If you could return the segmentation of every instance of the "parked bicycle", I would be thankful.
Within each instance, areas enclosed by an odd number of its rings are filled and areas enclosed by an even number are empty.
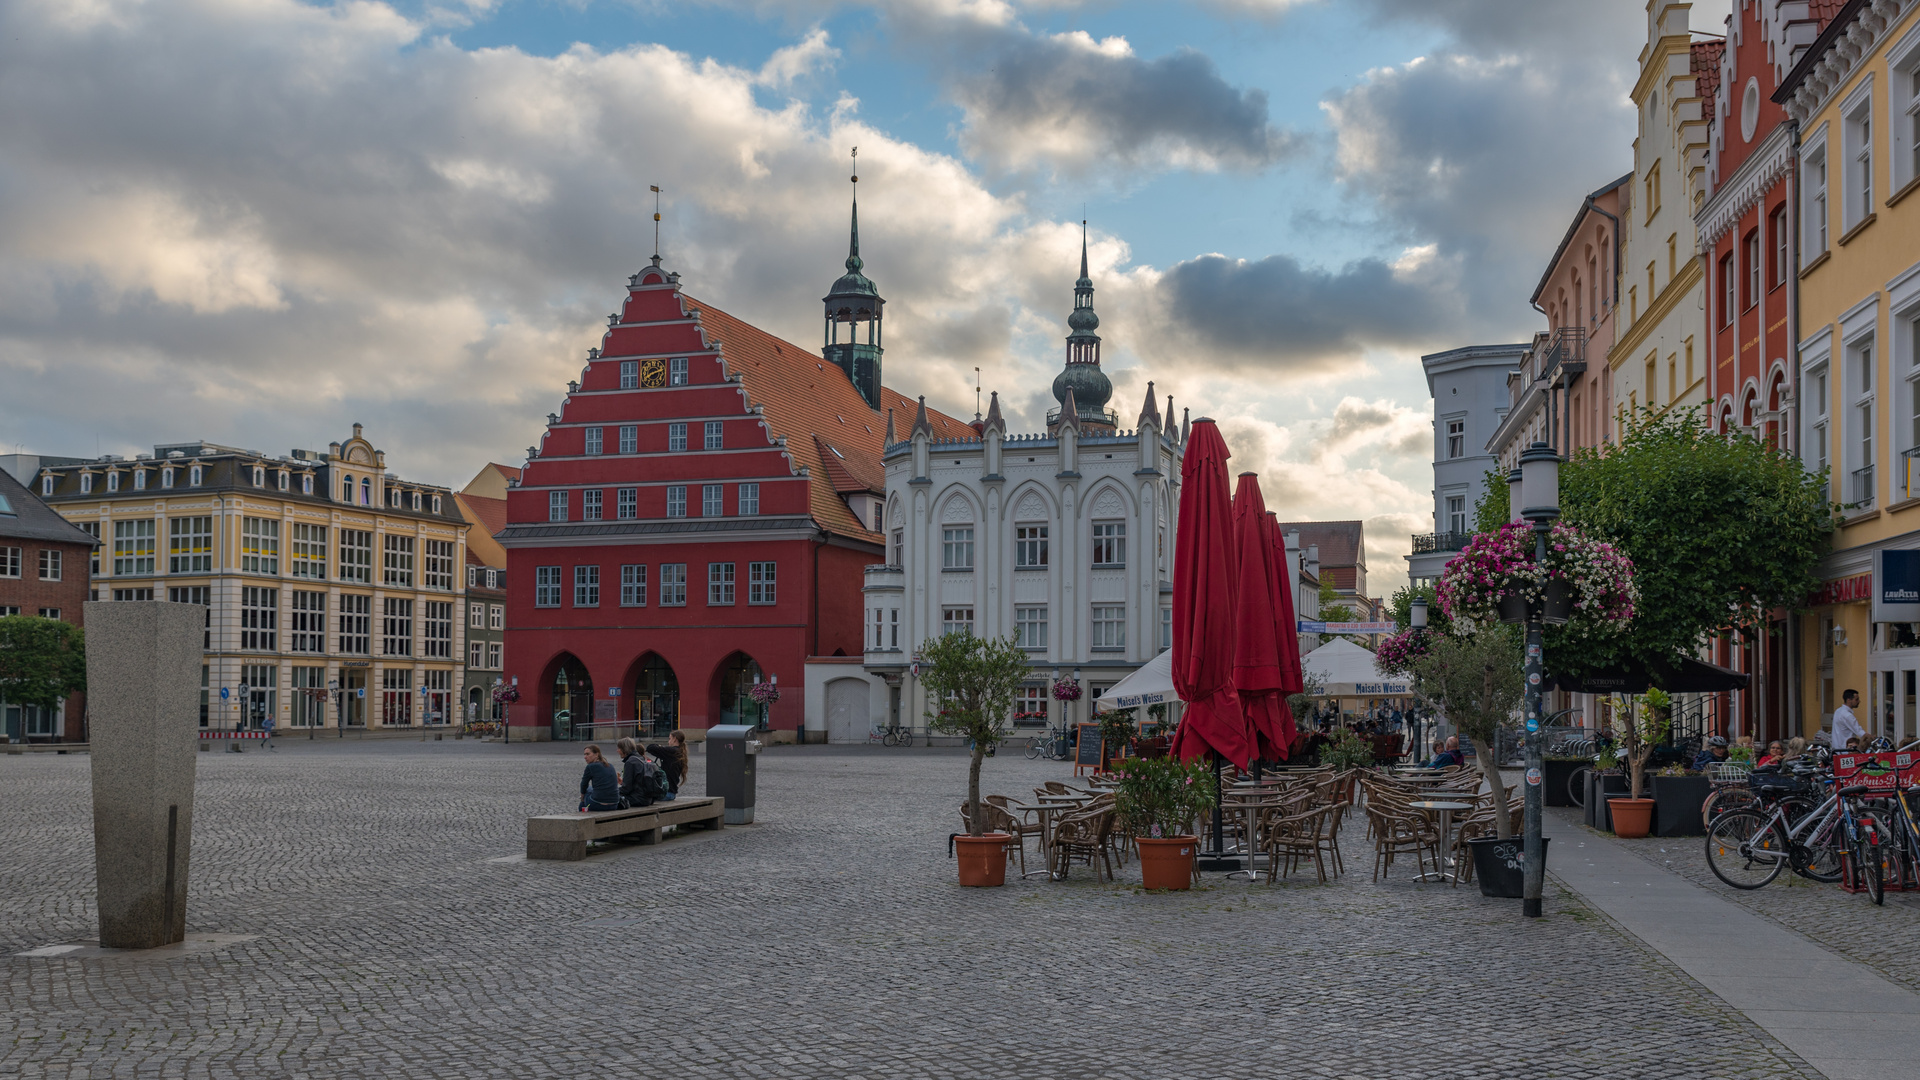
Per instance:
[[[912,745],[914,737],[911,730],[894,723],[884,727],[875,724],[870,730],[869,743],[877,743],[889,747]]]
[[[1028,739],[1025,750],[1028,760],[1034,760],[1044,756],[1051,761],[1068,760],[1074,755],[1067,727],[1052,728],[1045,736],[1033,736]]]
[[[1885,865],[1883,843],[1890,830],[1877,812],[1866,807],[1861,797],[1869,790],[1864,784],[1836,788],[1821,804],[1795,816],[1793,799],[1783,797],[1766,810],[1745,809],[1727,812],[1716,818],[1706,837],[1706,855],[1711,871],[1724,883],[1743,890],[1758,889],[1773,881],[1786,868],[1815,880],[1831,882],[1840,878],[1844,852],[1876,905],[1884,902]],[[1822,782],[1835,786],[1830,774],[1819,777]]]

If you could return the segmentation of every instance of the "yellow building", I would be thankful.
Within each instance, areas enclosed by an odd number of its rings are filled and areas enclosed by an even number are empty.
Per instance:
[[[456,722],[462,677],[466,523],[448,489],[402,481],[388,474],[384,458],[355,423],[352,437],[320,451],[295,450],[281,458],[202,442],[156,446],[152,456],[44,463],[35,476],[35,491],[64,516],[101,539],[93,579],[94,600],[169,600],[202,604],[208,609],[201,721],[206,728],[260,727],[269,717],[281,732],[318,727],[396,727]]]
[[[1801,703],[1808,734],[1827,724],[1843,690],[1860,690],[1859,718],[1869,731],[1905,742],[1920,733],[1916,679],[1920,669],[1920,613],[1906,578],[1920,552],[1920,382],[1920,198],[1912,195],[1920,183],[1920,17],[1913,2],[1855,0],[1840,7],[1795,62],[1776,97],[1798,124],[1799,274],[1799,390],[1803,455],[1810,468],[1831,467],[1833,498],[1846,506],[1833,551],[1820,565],[1823,585],[1812,613],[1800,619]]]

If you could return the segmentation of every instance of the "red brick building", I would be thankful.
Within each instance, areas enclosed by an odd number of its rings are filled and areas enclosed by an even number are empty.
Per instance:
[[[522,472],[507,494],[507,524],[497,536],[508,558],[507,676],[521,692],[509,720],[530,737],[585,738],[587,722],[644,722],[657,731],[746,721],[784,732],[802,727],[803,665],[809,656],[861,656],[864,566],[885,560],[879,524],[885,484],[880,457],[890,424],[911,425],[916,404],[880,384],[882,299],[861,272],[856,221],[847,268],[826,299],[825,356],[775,337],[682,292],[678,276],[654,264],[630,278],[626,297]],[[968,424],[928,411],[937,438],[972,437]],[[780,700],[764,710],[748,696],[756,679],[779,680]]]
[[[83,627],[84,603],[89,599],[90,563],[99,542],[88,533],[67,521],[4,470],[0,470],[0,616],[48,617]],[[33,706],[0,701],[0,736],[6,741],[85,742],[85,694],[73,694],[62,708],[51,713]]]

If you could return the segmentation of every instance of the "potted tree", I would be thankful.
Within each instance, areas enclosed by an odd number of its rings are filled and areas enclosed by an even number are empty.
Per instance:
[[[1004,883],[1006,833],[985,833],[980,796],[980,771],[987,750],[1004,737],[1020,686],[1028,675],[1028,655],[1012,634],[1002,639],[979,638],[964,628],[927,641],[921,652],[929,706],[926,715],[932,730],[969,739],[968,835],[954,837],[959,857],[960,883],[964,886],[998,886]]]
[[[1150,889],[1188,889],[1191,885],[1196,838],[1188,829],[1214,808],[1215,778],[1203,762],[1184,763],[1170,756],[1151,758],[1128,758],[1119,763],[1121,778],[1116,794],[1117,821],[1134,839],[1140,855],[1143,887]]]
[[[1514,632],[1500,625],[1483,625],[1469,633],[1433,635],[1424,652],[1409,665],[1417,693],[1439,710],[1460,732],[1485,750],[1475,756],[1482,776],[1490,786],[1495,812],[1495,836],[1469,841],[1483,895],[1517,898],[1523,895],[1522,874],[1506,794],[1492,748],[1499,728],[1510,720],[1523,702],[1525,687],[1522,652]]]
[[[1665,740],[1669,724],[1671,701],[1668,695],[1657,689],[1650,689],[1636,701],[1630,697],[1625,705],[1626,723],[1617,726],[1630,778],[1628,799],[1612,799],[1609,807],[1615,834],[1623,838],[1643,838],[1650,834],[1655,800],[1646,796],[1645,768],[1657,745]]]
[[[1095,716],[1102,742],[1101,755],[1101,766],[1103,770],[1110,768],[1134,745],[1138,730],[1130,711],[1116,709],[1102,712]]]

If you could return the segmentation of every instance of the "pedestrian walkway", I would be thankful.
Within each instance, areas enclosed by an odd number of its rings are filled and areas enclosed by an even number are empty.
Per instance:
[[[1910,1080],[1920,1056],[1920,1031],[1912,1022],[1920,1013],[1920,995],[1789,930],[1639,857],[1614,838],[1583,827],[1569,811],[1552,810],[1543,819],[1544,832],[1555,839],[1548,861],[1551,875],[1754,1022],[1831,1080]]]

